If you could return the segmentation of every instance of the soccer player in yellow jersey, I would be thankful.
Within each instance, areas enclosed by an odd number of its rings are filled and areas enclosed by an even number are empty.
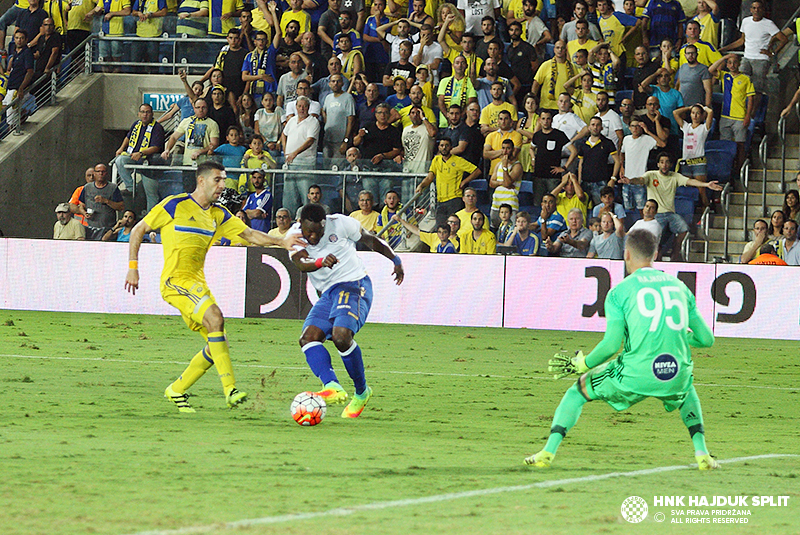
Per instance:
[[[214,364],[222,383],[228,406],[232,408],[244,402],[248,394],[236,388],[224,326],[223,315],[207,285],[204,273],[205,258],[211,244],[223,237],[232,238],[240,237],[253,244],[262,246],[279,245],[288,248],[305,243],[294,236],[274,238],[248,227],[225,208],[215,203],[225,188],[225,169],[220,163],[204,162],[198,166],[196,173],[196,189],[190,194],[182,194],[169,197],[160,203],[130,232],[129,267],[124,287],[134,295],[139,286],[138,254],[144,235],[160,228],[165,260],[161,278],[161,293],[164,300],[179,310],[189,328],[200,333],[207,342],[206,346],[193,357],[188,367],[165,391],[165,396],[177,405],[180,412],[189,413],[195,412],[188,402],[187,390]]]

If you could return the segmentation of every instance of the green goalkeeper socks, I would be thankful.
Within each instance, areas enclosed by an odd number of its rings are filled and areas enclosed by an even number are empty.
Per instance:
[[[705,439],[702,412],[700,402],[693,385],[688,392],[685,400],[683,404],[680,408],[681,417],[689,432],[695,449],[696,455],[704,455],[708,453]]]
[[[578,389],[576,382],[565,393],[555,413],[551,429],[551,433],[545,446],[544,451],[554,454],[568,431],[576,424],[579,418],[586,400]]]

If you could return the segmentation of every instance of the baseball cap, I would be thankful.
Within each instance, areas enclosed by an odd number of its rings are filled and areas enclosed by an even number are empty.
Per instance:
[[[59,203],[55,209],[55,213],[64,212],[70,212],[69,204],[67,203]]]

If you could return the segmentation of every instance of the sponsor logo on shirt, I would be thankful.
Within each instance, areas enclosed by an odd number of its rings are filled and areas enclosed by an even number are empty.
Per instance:
[[[674,378],[677,374],[679,370],[679,366],[677,360],[672,355],[666,354],[661,354],[653,360],[652,371],[657,379],[663,381],[668,381]]]

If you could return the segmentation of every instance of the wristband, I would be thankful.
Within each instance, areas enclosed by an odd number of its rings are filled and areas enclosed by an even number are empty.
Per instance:
[[[396,267],[402,265],[402,261],[399,256],[394,256],[396,257],[392,258],[392,261]]]
[[[129,263],[129,269],[134,269],[138,270],[138,260],[130,260]]]
[[[314,264],[317,268],[321,268],[323,264],[324,259],[323,258],[319,258],[315,260]]]

